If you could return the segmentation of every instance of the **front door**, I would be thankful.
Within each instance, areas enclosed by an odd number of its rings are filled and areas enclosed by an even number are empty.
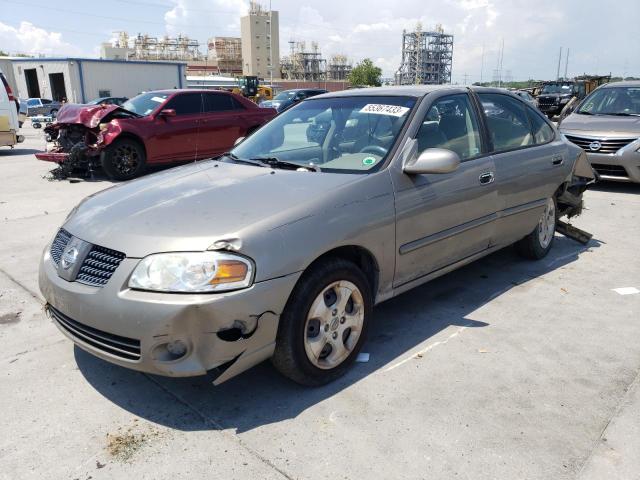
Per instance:
[[[397,164],[392,170],[396,200],[396,272],[393,287],[398,288],[408,283],[489,248],[495,227],[497,199],[493,159],[487,155],[481,137],[477,111],[467,93],[436,97],[423,119],[415,137],[418,147],[418,154],[428,148],[444,148],[456,152],[462,160],[459,168],[452,173],[438,174],[406,175]]]
[[[201,93],[181,93],[171,98],[162,109],[175,109],[176,115],[172,117],[157,115],[155,119],[156,124],[155,129],[157,133],[152,140],[153,146],[153,151],[158,152],[157,160],[164,162],[194,160],[202,157],[198,153],[198,136],[203,107]]]
[[[248,127],[244,113],[244,108],[240,103],[235,101],[230,94],[212,92],[203,94],[204,102],[204,109],[199,136],[199,149],[204,157],[220,154],[230,150],[238,138],[245,135]]]

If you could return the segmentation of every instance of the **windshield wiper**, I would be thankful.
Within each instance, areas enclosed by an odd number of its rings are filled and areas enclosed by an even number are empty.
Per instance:
[[[593,113],[586,111],[578,111],[575,113],[579,114],[586,115],[594,115]]]
[[[251,160],[243,159],[231,152],[226,152],[220,157],[227,157],[238,163],[243,163],[247,164],[262,167],[266,167],[263,163]]]
[[[307,169],[313,171],[321,171],[320,167],[313,165],[307,165],[284,161],[279,159],[276,157],[256,157],[249,160],[259,162],[264,165],[267,165],[273,168],[279,168],[296,170],[300,168]]]

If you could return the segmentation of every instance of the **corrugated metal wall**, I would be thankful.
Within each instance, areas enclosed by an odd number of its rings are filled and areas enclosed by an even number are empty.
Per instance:
[[[51,99],[52,95],[49,74],[54,73],[63,73],[67,97],[70,102],[77,102],[81,101],[81,94],[79,86],[79,79],[77,74],[74,70],[74,62],[63,60],[49,61],[36,59],[27,61],[22,60],[18,61],[13,60],[13,70],[18,92],[20,98],[29,98],[25,74],[25,70],[30,69],[35,69],[36,71],[41,98],[46,98]]]
[[[186,81],[184,77],[184,67],[175,63],[160,64],[125,62],[121,63],[92,61],[82,60],[82,68],[86,101],[99,97],[100,90],[107,90],[111,96],[125,96],[130,98],[144,91],[186,87]]]

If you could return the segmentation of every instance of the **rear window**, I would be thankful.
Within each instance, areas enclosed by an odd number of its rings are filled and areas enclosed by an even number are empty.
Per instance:
[[[514,98],[507,95],[488,93],[479,94],[487,120],[487,126],[491,137],[495,152],[499,152],[511,150],[534,144],[531,133],[531,129],[524,104]]]

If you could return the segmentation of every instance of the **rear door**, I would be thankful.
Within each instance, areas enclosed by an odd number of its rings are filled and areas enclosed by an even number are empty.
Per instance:
[[[480,127],[479,113],[475,104],[467,93],[447,94],[431,93],[435,98],[426,113],[421,114],[420,125],[415,136],[418,147],[418,154],[428,148],[444,148],[456,152],[462,160],[459,168],[452,173],[438,174],[406,175],[396,165],[392,170],[396,200],[396,242],[397,248],[394,287],[398,288],[465,258],[471,257],[488,249],[492,238],[497,206],[497,192],[494,180],[494,166],[492,158],[487,153]]]
[[[519,99],[506,94],[496,93],[479,93],[478,96],[484,108],[484,112],[492,146],[493,157],[498,188],[498,212],[499,218],[496,223],[496,243],[507,244],[522,238],[533,230],[537,224],[547,200],[561,184],[562,166],[568,159],[568,148],[542,115]]]
[[[205,157],[223,153],[230,150],[237,138],[245,135],[248,127],[244,113],[245,108],[230,95],[220,92],[207,92],[202,94],[204,99],[204,109],[200,126],[199,141],[199,150]]]
[[[157,161],[167,162],[174,161],[194,160],[201,157],[198,152],[199,146],[199,123],[202,115],[203,105],[202,95],[198,92],[179,93],[172,97],[161,109],[174,109],[177,115],[170,117],[155,114],[154,127],[155,134],[150,141],[152,151],[157,152]]]

